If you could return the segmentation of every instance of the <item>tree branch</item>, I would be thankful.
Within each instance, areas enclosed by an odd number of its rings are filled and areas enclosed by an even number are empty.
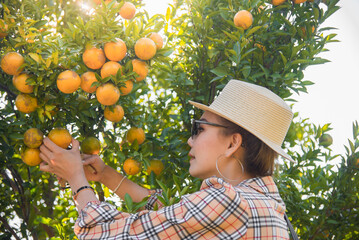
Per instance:
[[[21,240],[17,235],[10,225],[8,223],[6,218],[0,216],[0,220],[3,224],[6,229],[11,233],[14,238],[15,236],[15,239],[20,240]]]
[[[0,89],[4,90],[6,92],[14,99],[15,99],[17,95],[11,91],[8,87],[2,84],[0,84]]]

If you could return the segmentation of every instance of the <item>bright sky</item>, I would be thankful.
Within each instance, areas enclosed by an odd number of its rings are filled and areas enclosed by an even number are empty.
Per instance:
[[[298,102],[294,105],[294,111],[299,112],[302,118],[309,118],[309,122],[322,125],[330,122],[333,129],[330,133],[334,139],[332,149],[335,154],[345,154],[344,146],[348,143],[347,139],[352,139],[352,124],[355,120],[359,121],[359,110],[357,102],[359,102],[359,78],[357,72],[359,68],[359,45],[356,43],[359,38],[359,16],[356,11],[359,9],[359,0],[346,0],[340,2],[341,9],[331,16],[322,27],[329,26],[338,28],[330,32],[338,34],[337,39],[341,41],[338,43],[331,43],[325,47],[330,51],[321,54],[320,56],[332,61],[326,64],[307,67],[305,74],[305,80],[310,80],[316,84],[308,87],[308,94],[304,94],[294,97]],[[172,0],[144,0],[145,8],[150,14],[159,13],[165,14],[168,4]]]

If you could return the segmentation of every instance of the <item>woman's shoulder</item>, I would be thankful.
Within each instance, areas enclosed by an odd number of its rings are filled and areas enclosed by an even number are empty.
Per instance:
[[[278,189],[272,177],[270,176],[258,177],[247,179],[243,181],[237,185],[232,185],[223,179],[214,176],[203,180],[200,190],[207,191],[221,192],[227,194],[240,195],[240,197],[245,198],[250,195],[261,195],[273,198],[278,201],[281,201],[281,197],[280,197]]]

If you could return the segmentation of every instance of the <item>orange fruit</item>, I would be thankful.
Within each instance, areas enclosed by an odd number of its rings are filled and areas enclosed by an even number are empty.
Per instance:
[[[89,71],[82,74],[81,79],[81,85],[82,90],[88,93],[92,93],[96,91],[97,87],[98,86],[93,86],[91,85],[95,82],[98,82],[96,78],[95,73]]]
[[[164,163],[163,165],[162,161],[158,160],[151,160],[150,162],[150,166],[148,167],[146,171],[150,176],[151,172],[153,172],[157,175],[158,175],[162,172],[164,168]]]
[[[93,137],[87,137],[82,141],[81,146],[81,151],[85,154],[97,154],[100,152],[101,148],[101,144],[99,140],[97,138]]]
[[[137,59],[133,59],[132,61],[133,71],[139,75],[136,79],[137,82],[141,81],[145,79],[148,73],[148,67],[146,63],[146,62]]]
[[[356,160],[356,166],[359,167],[359,158],[357,159]]]
[[[277,6],[282,4],[287,0],[272,0],[272,4],[275,6]]]
[[[20,69],[20,66],[24,63],[24,59],[21,54],[20,54],[16,52],[10,52],[8,53],[2,57],[1,63],[1,67],[4,72],[10,75],[18,75],[21,73],[22,69]]]
[[[95,69],[99,69],[103,66],[106,61],[106,58],[103,50],[93,47],[85,50],[82,57],[84,63],[88,68]]]
[[[28,74],[24,73],[19,75],[14,75],[12,80],[13,84],[17,90],[18,90],[23,93],[32,93],[34,88],[32,85],[28,85],[26,82],[26,81],[30,76]]]
[[[42,160],[39,155],[40,154],[40,150],[36,148],[27,148],[21,155],[22,161],[26,164],[30,166],[34,166],[39,165],[42,161]]]
[[[125,43],[123,40],[119,39],[118,38],[117,42],[109,42],[104,45],[104,52],[107,58],[112,61],[120,61],[125,57],[127,52],[127,48]]]
[[[110,83],[106,83],[97,88],[96,93],[96,97],[98,101],[99,102],[103,105],[111,105],[115,104],[118,100],[120,96],[120,92],[118,88],[114,85]]]
[[[320,138],[319,139],[319,145],[321,145],[325,147],[326,147],[330,146],[333,142],[333,140],[331,136],[332,135],[326,134],[322,134]]]
[[[60,91],[67,94],[75,92],[80,86],[81,84],[81,79],[77,73],[73,71],[69,70],[66,70],[58,75],[57,80],[57,86]]]
[[[142,60],[148,60],[155,56],[157,48],[155,43],[152,39],[148,38],[142,38],[138,40],[137,40],[135,44],[135,52],[136,56]]]
[[[118,62],[110,61],[104,64],[101,69],[101,77],[104,78],[105,78],[112,75],[112,76],[116,76],[117,73],[119,69],[123,68],[122,67]],[[121,75],[123,75],[122,73]]]
[[[128,20],[133,18],[136,12],[136,10],[135,5],[129,2],[125,2],[121,8],[120,9],[119,13],[122,18],[127,19],[128,19]]]
[[[35,128],[29,128],[24,134],[24,140],[23,140],[25,145],[30,148],[36,148],[40,147],[43,141],[43,134],[39,129]]]
[[[141,128],[132,127],[128,130],[126,138],[127,138],[128,143],[129,141],[132,144],[136,139],[138,144],[142,144],[145,140],[145,134],[143,129]]]
[[[163,39],[160,34],[156,33],[152,33],[149,38],[153,40],[155,42],[157,50],[161,49],[163,46]]]
[[[106,119],[112,122],[118,122],[122,120],[124,116],[124,111],[121,105],[115,105],[111,111],[111,108],[109,107],[105,107],[104,111],[104,115],[105,119]]]
[[[63,128],[55,128],[51,130],[48,135],[48,138],[57,145],[62,148],[67,149],[70,144],[72,141],[72,137],[68,130]]]
[[[249,11],[245,10],[241,10],[237,12],[234,18],[234,22],[235,26],[240,27],[244,29],[247,29],[252,25],[253,21],[253,17],[251,13]]]
[[[8,35],[7,30],[8,32],[8,26],[4,21],[3,19],[0,19],[0,38],[3,38],[7,36]]]
[[[30,113],[35,111],[37,107],[37,99],[27,94],[20,94],[16,97],[15,102],[15,104],[17,108],[20,112],[26,113]]]
[[[141,170],[141,163],[131,158],[127,159],[126,159],[123,165],[123,170],[124,170],[126,174],[130,175],[134,175],[139,173]]]
[[[132,91],[133,87],[133,82],[130,80],[128,80],[124,82],[126,86],[120,87],[120,89],[119,89],[121,93],[121,95],[125,96],[126,95],[127,95]]]
[[[94,0],[94,2],[98,5],[100,5],[102,3],[101,0]],[[104,1],[106,5],[107,4],[111,2],[113,0],[106,0]]]
[[[308,0],[291,0],[296,4],[298,4],[306,2]]]

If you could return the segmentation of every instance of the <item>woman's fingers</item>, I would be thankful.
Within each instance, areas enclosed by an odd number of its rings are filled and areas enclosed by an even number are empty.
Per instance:
[[[49,162],[50,158],[51,160],[52,155],[51,151],[44,145],[41,145],[40,148],[40,158],[46,162]]]
[[[58,152],[64,149],[62,149],[62,148],[58,146],[47,137],[43,140],[43,145],[44,145],[52,152]]]
[[[73,138],[72,139],[72,150],[79,151],[79,145],[80,145],[78,140],[77,140]]]
[[[41,171],[52,173],[52,169],[49,164],[46,163],[48,162],[44,162],[44,161],[40,163],[39,168]]]
[[[87,155],[84,159],[83,157],[82,163],[83,161],[83,165],[88,165],[94,163],[96,159],[98,156],[96,155]]]

